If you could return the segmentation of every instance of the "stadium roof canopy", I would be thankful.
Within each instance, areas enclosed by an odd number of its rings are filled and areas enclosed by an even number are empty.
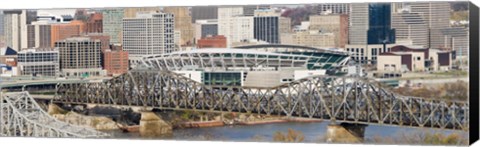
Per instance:
[[[198,49],[187,51],[182,51],[158,55],[147,56],[143,58],[143,62],[150,67],[171,70],[193,70],[216,71],[231,71],[272,70],[278,70],[295,68],[296,69],[306,69],[310,70],[321,69],[328,69],[337,66],[345,65],[347,60],[349,59],[347,55],[340,52],[322,51],[301,51],[297,50],[273,52],[268,51],[232,48],[209,48],[207,49]]]

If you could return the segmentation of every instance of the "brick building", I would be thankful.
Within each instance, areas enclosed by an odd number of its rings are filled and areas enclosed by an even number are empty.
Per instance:
[[[93,15],[92,13],[86,23],[86,32],[89,33],[102,33],[103,31],[103,15],[100,13],[94,13]]]
[[[197,45],[198,48],[226,48],[227,46],[227,39],[223,35],[220,35],[216,36],[208,36],[198,40],[198,44]]]
[[[107,75],[112,76],[120,75],[127,72],[128,70],[128,52],[126,51],[121,50],[121,46],[112,46],[112,49],[114,50],[106,50],[104,53],[104,69],[107,71]]]
[[[81,35],[85,30],[85,23],[81,21],[77,20],[74,20],[69,23],[61,24],[52,24],[51,27],[51,40],[50,38],[51,43],[51,47],[53,47],[55,46],[55,42],[60,41],[66,39],[70,37],[77,36]]]
[[[103,53],[106,50],[110,49],[110,36],[108,36],[103,34],[97,33],[90,33],[82,36],[87,37],[88,37],[94,40],[96,39],[100,40],[101,44],[101,49]]]

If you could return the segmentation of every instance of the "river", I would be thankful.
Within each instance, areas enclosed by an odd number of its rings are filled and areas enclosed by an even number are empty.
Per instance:
[[[307,123],[303,122],[295,122],[279,123],[255,125],[239,125],[204,128],[196,128],[174,129],[173,137],[165,138],[154,138],[152,139],[177,140],[203,140],[226,141],[239,141],[243,142],[256,141],[272,141],[275,132],[280,131],[285,132],[289,129],[291,129],[302,132],[305,137],[303,142],[312,143],[318,143],[323,142],[321,138],[325,135],[327,126],[329,122],[311,122]],[[402,127],[388,126],[370,125],[366,127],[365,134],[365,140],[369,141],[376,137],[384,137],[399,138],[404,135],[413,135],[420,132],[440,133],[444,135],[448,135],[452,133],[456,133],[462,136],[468,136],[468,132],[452,130],[445,130],[426,128],[416,128]],[[109,132],[115,138],[142,139],[149,139],[147,138],[141,138],[138,133],[123,133],[120,131]]]

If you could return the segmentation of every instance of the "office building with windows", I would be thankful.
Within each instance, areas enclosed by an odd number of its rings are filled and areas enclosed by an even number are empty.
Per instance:
[[[209,19],[207,20],[197,20],[194,25],[195,27],[196,34],[195,35],[195,40],[197,41],[200,39],[209,35],[216,36],[214,35],[218,35],[218,20],[216,19]]]
[[[60,63],[61,70],[63,75],[68,76],[82,77],[97,76],[102,76],[106,73],[102,70],[101,61],[101,41],[98,39],[93,39],[86,37],[74,37],[55,42],[55,47],[59,49]]]
[[[164,13],[166,13],[173,14],[174,18],[174,22],[175,28],[176,31],[180,31],[181,35],[181,37],[180,44],[189,46],[193,44],[195,42],[193,41],[195,34],[193,25],[191,21],[192,17],[190,16],[190,12],[188,7],[166,7],[162,9]]]
[[[319,4],[315,7],[317,15],[328,13],[335,14],[349,14],[350,8],[350,4],[348,3],[322,3],[324,4]]]
[[[59,50],[53,50],[31,49],[27,49],[21,51],[17,53],[18,60],[17,65],[20,71],[20,75],[41,76],[58,76],[60,72],[59,54]]]
[[[395,30],[391,28],[391,4],[389,3],[370,3],[369,6],[368,18],[369,22],[369,28],[367,34],[368,37],[367,42],[369,44],[374,44],[395,43]]]
[[[124,10],[122,9],[106,9],[102,12],[103,16],[103,21],[102,19],[103,27],[103,33],[106,35],[110,36],[110,42],[113,44],[121,44],[122,42],[122,33],[123,25],[122,20],[124,16]]]
[[[27,10],[5,10],[4,12],[3,10],[4,16],[3,26],[4,30],[4,37],[6,45],[17,51],[19,51],[23,48],[27,48],[28,47],[27,36]]]
[[[136,18],[127,18],[123,19],[123,50],[128,51],[130,57],[140,57],[146,55],[160,54],[169,53],[175,51],[175,38],[174,34],[175,26],[175,19],[173,14],[169,13],[160,13],[145,12],[141,13],[138,13]]]
[[[263,41],[270,43],[280,43],[279,32],[279,28],[280,22],[279,24],[280,15],[277,13],[272,9],[261,9],[259,10],[255,10],[254,23],[254,37],[256,40]]]
[[[323,33],[333,33],[335,37],[335,47],[343,48],[348,42],[348,15],[346,14],[327,14],[323,15],[311,15],[309,18],[309,30],[315,31],[319,31]]]
[[[407,44],[417,46],[427,47],[429,46],[428,37],[429,39],[429,34],[427,22],[422,17],[420,13],[413,13],[410,9],[404,8],[406,9],[398,9],[392,13],[392,26],[395,30],[395,37],[397,42],[404,42],[404,44]]]

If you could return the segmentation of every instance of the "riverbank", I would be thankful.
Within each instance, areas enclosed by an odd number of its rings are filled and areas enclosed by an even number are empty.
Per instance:
[[[274,115],[253,114],[229,112],[217,113],[190,111],[172,111],[154,110],[154,114],[174,129],[191,128],[200,128],[219,127],[231,125],[258,125],[280,123],[296,122],[300,123],[317,122],[321,122],[321,119],[316,119],[289,117]],[[50,111],[54,111],[56,117],[64,121],[77,124],[84,123],[91,127],[104,130],[108,129],[115,130],[120,130],[124,132],[139,132],[140,124],[140,112],[135,112],[129,109],[119,109],[111,107],[96,107],[90,108],[75,106],[62,107],[54,106],[50,106]],[[75,116],[73,120],[63,118],[67,116],[71,117]],[[101,126],[104,124],[108,126],[108,127]]]

